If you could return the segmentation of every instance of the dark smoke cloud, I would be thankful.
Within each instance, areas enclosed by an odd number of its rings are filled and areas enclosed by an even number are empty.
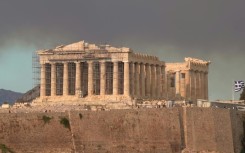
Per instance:
[[[37,49],[50,48],[60,44],[66,44],[84,39],[89,42],[102,43],[109,43],[113,45],[130,47],[138,51],[153,54],[159,56],[161,60],[170,61],[182,61],[184,57],[189,56],[213,61],[210,67],[210,95],[212,99],[222,98],[227,99],[231,97],[231,79],[241,79],[245,80],[245,68],[243,68],[245,49],[245,14],[245,0],[236,0],[232,1],[228,0],[187,0],[183,1],[173,0],[160,1],[162,0],[148,1],[136,0],[132,1],[128,0],[121,1],[109,0],[90,0],[84,1],[70,0],[69,2],[65,0],[41,1],[22,0],[20,1],[9,0],[0,2],[0,54],[13,44],[20,44],[23,46],[34,45]]]

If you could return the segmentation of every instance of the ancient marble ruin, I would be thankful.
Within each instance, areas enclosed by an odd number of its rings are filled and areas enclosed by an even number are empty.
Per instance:
[[[189,58],[185,58],[185,62],[181,63],[166,63],[167,81],[167,90],[166,95],[167,93],[167,99],[182,99],[195,101],[198,99],[208,100],[208,67],[210,63],[211,62],[188,57]]]
[[[185,58],[184,63],[166,63],[155,56],[139,53],[135,53],[132,49],[124,47],[118,48],[108,45],[102,45],[90,44],[83,41],[71,44],[59,46],[53,49],[43,50],[36,51],[40,59],[41,70],[40,93],[40,97],[34,101],[37,103],[74,103],[104,105],[111,103],[118,105],[126,105],[130,106],[135,105],[136,100],[190,100],[195,101],[198,99],[208,99],[208,67],[210,62],[192,58]]]

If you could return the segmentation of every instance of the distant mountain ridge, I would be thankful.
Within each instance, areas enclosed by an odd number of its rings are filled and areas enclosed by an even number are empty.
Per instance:
[[[0,89],[0,104],[2,104],[4,102],[9,102],[7,103],[12,104],[19,98],[24,94],[17,92],[15,92],[10,90]]]

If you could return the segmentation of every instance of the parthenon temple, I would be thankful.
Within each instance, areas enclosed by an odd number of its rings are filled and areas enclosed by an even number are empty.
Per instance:
[[[198,99],[208,99],[208,67],[210,62],[192,58],[185,58],[184,63],[166,63],[155,56],[139,53],[135,53],[132,49],[124,47],[118,48],[108,45],[100,45],[90,44],[83,41],[71,44],[59,46],[53,49],[43,50],[36,51],[40,58],[41,71],[40,92],[40,96],[36,101],[43,103],[56,103],[60,102],[65,103],[75,102],[87,104],[101,104],[121,102],[128,105],[133,105],[133,100],[137,99],[148,100],[173,100],[177,99],[182,100],[190,100],[195,101]]]

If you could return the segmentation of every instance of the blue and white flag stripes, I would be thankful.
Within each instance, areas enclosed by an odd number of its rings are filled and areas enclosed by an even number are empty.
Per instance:
[[[235,89],[234,87],[235,92],[239,92],[241,89],[245,87],[244,82],[245,81],[235,81]]]

